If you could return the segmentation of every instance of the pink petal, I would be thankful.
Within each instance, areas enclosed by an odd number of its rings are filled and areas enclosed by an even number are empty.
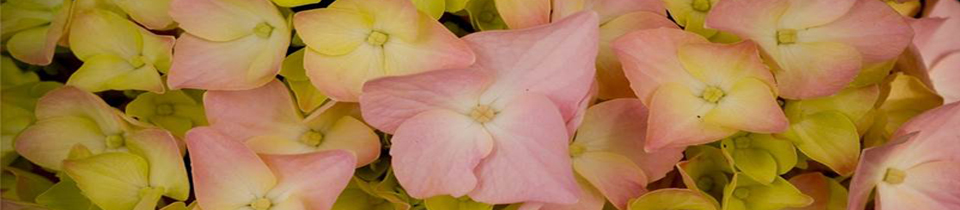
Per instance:
[[[594,79],[595,65],[595,57],[597,53],[598,26],[596,13],[591,12],[582,12],[551,24],[520,30],[494,31],[475,33],[462,38],[474,49],[477,56],[476,66],[494,73],[499,80],[488,89],[482,100],[491,101],[495,98],[506,98],[530,92],[544,94],[559,107],[564,120],[572,118],[584,95],[587,94]]]
[[[613,48],[621,62],[625,76],[630,81],[630,86],[637,95],[645,104],[650,105],[655,91],[663,84],[670,82],[678,82],[682,84],[696,83],[697,81],[685,71],[677,56],[677,47],[684,44],[697,43],[709,43],[706,39],[699,35],[672,28],[659,28],[639,31],[622,36],[613,43]]]
[[[392,139],[391,155],[393,168],[397,178],[411,196],[418,198],[426,198],[438,195],[450,195],[457,197],[465,195],[477,186],[477,178],[474,173],[475,169],[482,159],[490,153],[493,147],[491,135],[484,130],[483,125],[462,114],[441,109],[422,112],[411,118],[400,125]]]
[[[780,0],[789,2],[790,6],[783,14],[780,18],[780,24],[784,27],[798,29],[815,27],[827,24],[836,20],[849,12],[857,0]]]
[[[581,190],[578,202],[574,204],[563,204],[541,203],[524,203],[518,210],[532,209],[547,210],[591,210],[602,209],[606,202],[606,200],[601,193],[586,180],[579,176],[577,176],[577,182]],[[541,205],[543,206],[536,206]]]
[[[63,160],[67,159],[71,149],[76,145],[80,144],[88,148],[91,152],[95,154],[103,152],[106,147],[104,140],[105,136],[99,132],[100,128],[92,121],[88,119],[79,117],[59,117],[57,118],[39,120],[34,124],[28,127],[17,136],[15,142],[16,152],[37,165],[54,170],[61,170]]]
[[[332,150],[298,155],[261,155],[262,159],[277,177],[277,186],[269,193],[268,197],[277,197],[289,195],[294,195],[296,199],[289,199],[285,202],[302,202],[305,209],[327,210],[332,207],[337,197],[345,188],[353,175],[356,158],[346,150]]]
[[[521,29],[550,23],[551,5],[551,0],[494,0],[498,12],[509,28],[514,29]]]
[[[360,106],[364,120],[372,126],[387,133],[395,133],[396,129],[405,121],[424,111],[435,109],[446,109],[461,113],[469,113],[476,104],[480,94],[491,82],[487,73],[475,69],[450,70],[432,71],[408,76],[394,77],[388,77],[370,81],[365,84],[363,94],[360,98]],[[456,83],[446,81],[457,81]]]
[[[253,35],[226,42],[215,42],[206,40],[187,33],[182,34],[177,40],[174,50],[173,62],[168,75],[168,84],[171,89],[188,88],[219,90],[242,90],[255,88],[267,83],[278,73],[289,42],[289,31],[282,31],[278,27],[268,40]]]
[[[630,88],[630,83],[624,75],[621,64],[616,55],[612,47],[615,40],[630,32],[643,29],[666,28],[678,28],[676,24],[664,16],[649,12],[640,11],[622,15],[601,25],[600,30],[600,36],[599,49],[597,61],[597,78],[600,90],[599,97],[603,99],[618,98],[629,98],[634,96],[633,92]]]
[[[615,206],[619,209],[626,209],[627,204],[630,199],[638,197],[647,192],[646,187],[648,180],[641,168],[625,157],[614,153],[602,152],[587,152],[575,158],[573,164],[575,171],[591,183],[595,187]]]
[[[754,43],[750,41],[744,41],[734,44],[727,45],[711,44],[689,44],[678,47],[677,55],[684,68],[693,76],[706,83],[728,91],[741,79],[750,78],[757,79],[767,86],[767,90],[775,91],[772,89],[777,86],[773,76],[761,58],[759,51]]]
[[[584,146],[587,151],[598,151],[611,152],[628,158],[637,166],[641,168],[648,182],[652,182],[660,179],[666,175],[683,156],[683,148],[669,148],[650,153],[643,151],[647,129],[648,110],[638,99],[615,99],[592,106],[586,113],[583,125],[579,128],[573,144]]]
[[[204,105],[206,112],[206,116],[211,128],[216,130],[232,139],[244,142],[251,138],[262,135],[270,135],[282,138],[297,139],[307,128],[300,124],[302,119],[289,92],[281,82],[274,80],[265,85],[255,89],[240,91],[207,91],[204,96]]]
[[[733,33],[744,38],[752,39],[762,45],[764,49],[768,49],[767,43],[776,44],[776,30],[779,24],[778,19],[782,15],[789,9],[791,0],[740,0],[736,1],[721,1],[715,4],[707,15],[705,22],[705,27]]]
[[[924,16],[928,18],[921,18],[920,20],[935,18],[942,20],[943,24],[938,28],[923,31],[915,29],[916,36],[914,42],[921,52],[925,64],[929,67],[948,53],[960,50],[960,43],[955,37],[956,33],[960,33],[960,3],[955,1],[942,0],[926,5],[930,8],[924,8],[930,12]]]
[[[271,172],[270,168],[251,150],[238,141],[223,135],[213,129],[206,127],[199,127],[188,131],[185,137],[189,153],[197,202],[204,209],[233,209],[248,205],[253,201],[266,195],[277,183],[277,179]]]
[[[272,3],[266,0],[171,0],[169,15],[187,32],[212,41],[230,41],[252,34],[255,27],[261,23],[267,23],[274,27],[285,27],[286,23],[277,9]]]
[[[526,94],[509,103],[489,122],[483,125],[492,135],[495,146],[493,150],[475,170],[479,179],[476,189],[468,194],[476,201],[495,204],[522,202],[536,202],[566,204],[575,203],[580,192],[575,181],[568,152],[568,138],[562,118],[552,102],[540,94]]]
[[[118,111],[107,104],[98,96],[75,87],[71,86],[66,86],[49,92],[38,100],[35,113],[38,120],[61,117],[83,117],[93,121],[98,125],[102,132],[109,134],[119,133],[122,125],[122,121],[118,115]]]
[[[861,53],[864,63],[872,63],[884,61],[895,58],[900,55],[911,42],[914,33],[902,16],[883,2],[868,0],[858,0],[846,15],[824,26],[811,28],[806,31],[798,33],[797,36],[814,42],[818,41],[827,42],[838,42],[853,46]],[[821,14],[820,10],[806,15]]]
[[[877,186],[877,193],[876,209],[888,210],[893,209],[960,209],[960,182],[957,181],[960,176],[960,161],[953,160],[951,161],[940,161],[925,163],[916,166],[906,170],[907,175],[904,178],[903,183],[892,185],[883,183]]]
[[[778,47],[776,60],[779,66],[773,69],[778,83],[779,92],[782,97],[790,99],[804,99],[831,95],[846,87],[857,75],[861,67],[861,57],[855,48],[835,42],[817,42],[813,43],[799,43]]]
[[[942,58],[941,60],[932,66],[929,72],[934,88],[938,94],[944,98],[944,103],[949,103],[957,101],[960,101],[960,83],[956,82],[960,80],[960,50],[951,53]]]
[[[696,96],[687,88],[673,83],[669,83],[660,87],[651,99],[650,106],[651,113],[648,122],[648,129],[646,137],[645,151],[655,151],[666,148],[681,147],[712,142],[736,133],[739,130],[705,122],[705,116],[712,107],[702,99]]]

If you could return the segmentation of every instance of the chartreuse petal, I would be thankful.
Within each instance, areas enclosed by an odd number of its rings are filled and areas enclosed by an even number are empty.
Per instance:
[[[5,166],[13,161],[18,155],[14,150],[13,144],[14,138],[18,136],[21,132],[36,121],[34,111],[38,98],[42,97],[46,92],[61,86],[61,84],[54,82],[35,82],[9,87],[2,88],[2,99],[0,99],[0,120],[3,120],[0,124],[0,132],[2,143],[0,143],[0,153],[2,153],[2,165]]]
[[[831,210],[842,210],[846,208],[848,192],[838,181],[827,177],[818,172],[812,172],[798,175],[793,177],[788,181],[795,186],[803,193],[814,199],[814,203],[804,209]]]
[[[2,34],[2,38],[5,42],[11,35],[24,30],[50,23],[53,19],[54,14],[49,9],[50,6],[58,6],[59,4],[55,5],[43,4],[36,1],[26,0],[9,0],[4,2],[0,8],[0,14],[2,14],[2,23],[0,23],[0,34]]]
[[[387,178],[381,182],[375,181],[367,182],[355,176],[338,198],[332,209],[335,210],[366,210],[370,209],[379,210],[408,210],[411,206],[409,202],[411,198],[403,193],[397,191],[399,187],[394,177],[388,174]]]
[[[470,16],[471,22],[475,29],[482,30],[497,30],[506,29],[507,27],[496,8],[494,0],[470,0],[466,5],[465,9]]]
[[[872,131],[873,135],[866,135],[865,142],[875,145],[880,143],[887,142],[890,136],[904,123],[915,116],[925,111],[939,106],[943,104],[943,99],[930,89],[924,85],[922,81],[915,77],[901,73],[896,73],[893,80],[887,86],[883,86],[882,91],[887,92],[887,96],[885,100],[878,110],[877,115],[879,123]]]
[[[802,193],[787,181],[778,176],[772,183],[765,185],[754,180],[742,174],[738,173],[734,175],[733,181],[728,184],[724,190],[724,196],[722,204],[724,210],[776,210],[793,207],[803,207],[809,205],[813,202],[812,198]]]
[[[51,209],[58,210],[82,210],[95,209],[97,208],[87,197],[82,194],[75,181],[74,181],[64,174],[59,174],[60,182],[57,183],[36,198],[36,203],[37,203]]]
[[[148,184],[148,162],[141,157],[129,153],[109,152],[80,159],[64,160],[64,168],[67,174],[76,181],[80,190],[94,203],[105,210],[125,210],[134,209],[141,201],[141,191],[150,191]]]
[[[170,204],[160,209],[161,210],[191,210],[196,209],[197,205],[196,201],[195,201],[188,205],[181,201],[177,201]]]
[[[184,136],[185,132],[191,128],[208,124],[202,104],[182,90],[174,90],[160,94],[148,92],[139,95],[125,107],[125,113],[142,121],[148,122],[168,130],[175,135],[180,137]]]
[[[876,63],[869,64],[865,64],[861,70],[852,82],[847,86],[850,87],[857,88],[880,83],[889,76],[890,72],[896,64],[898,59],[892,59],[887,61]]]
[[[667,189],[661,189],[649,192],[629,202],[628,206],[628,210],[716,210],[720,208],[719,203],[713,198],[698,191],[687,189],[681,189],[669,188]]]
[[[872,110],[880,95],[880,89],[876,86],[867,86],[856,88],[848,88],[830,96],[818,98],[787,102],[784,112],[792,122],[803,118],[804,115],[813,114],[823,111],[838,111],[850,119],[857,124],[858,131],[865,131],[872,123],[868,114]]]
[[[293,53],[284,60],[280,73],[288,84],[295,97],[300,110],[307,113],[311,112],[322,105],[327,100],[327,96],[321,92],[315,87],[311,83],[305,73],[305,69],[303,64],[303,60],[306,47]]]
[[[36,73],[22,70],[16,64],[13,59],[5,55],[0,58],[0,64],[3,64],[0,67],[0,85],[4,88],[16,86],[22,84],[37,82],[39,81],[39,77]]]
[[[912,17],[916,15],[920,10],[922,5],[920,1],[905,1],[901,2],[897,1],[883,1],[895,10],[902,15],[906,17]]]
[[[827,166],[842,176],[848,176],[852,174],[857,164],[860,152],[860,146],[859,137],[855,125],[850,119],[840,112],[836,111],[823,111],[808,115],[798,119],[791,119],[791,124],[787,132],[783,133],[783,137],[791,141],[808,157]]]
[[[724,139],[721,143],[722,150],[727,157],[733,160],[735,166],[746,175],[762,183],[767,184],[771,183],[777,175],[786,173],[796,165],[797,159],[797,155],[796,150],[790,141],[775,138],[767,134],[746,134]]]
[[[72,85],[91,92],[98,92],[108,90],[142,90],[160,93],[164,91],[163,83],[159,74],[155,68],[151,65],[143,65],[139,67],[122,58],[112,54],[97,54],[90,57],[86,58],[86,62],[68,79],[67,84]]]
[[[411,0],[418,10],[427,14],[435,19],[439,19],[443,14],[446,9],[446,0]]]
[[[425,205],[428,210],[492,210],[493,206],[491,205],[478,202],[474,201],[468,197],[465,196],[460,198],[456,198],[448,195],[441,195],[428,198],[424,201]]]
[[[34,202],[35,198],[53,185],[51,181],[43,177],[27,171],[11,167],[6,167],[3,169],[13,174],[15,178],[14,187],[14,191],[16,192],[17,200],[25,202]]]
[[[280,6],[285,7],[293,7],[311,4],[319,3],[321,0],[271,0],[275,3]]]
[[[464,9],[470,0],[446,0],[445,3],[445,9],[447,12],[451,12],[451,13],[460,11]]]
[[[689,147],[685,152],[689,160],[678,163],[678,168],[684,183],[689,189],[703,191],[717,199],[721,199],[723,195],[723,189],[729,181],[729,174],[732,173],[732,167],[720,150],[720,149],[711,146],[702,145]]]

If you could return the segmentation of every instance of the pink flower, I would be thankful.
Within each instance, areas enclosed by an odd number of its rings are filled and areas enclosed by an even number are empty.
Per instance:
[[[393,134],[391,152],[394,170],[399,181],[412,197],[422,198],[438,195],[469,196],[476,201],[494,204],[522,202],[567,203],[576,202],[579,192],[572,171],[568,149],[569,135],[565,123],[576,119],[591,88],[594,74],[594,58],[597,52],[597,16],[591,12],[574,15],[549,25],[520,30],[483,32],[463,37],[477,55],[477,63],[470,68],[434,71],[407,76],[382,78],[368,82],[360,98],[362,113],[367,122],[380,130]]]
[[[288,47],[291,35],[291,29],[276,7],[269,0],[172,0],[170,14],[185,32],[177,39],[174,49],[173,61],[169,71],[168,84],[171,89],[190,88],[216,90],[242,90],[256,88],[269,82],[277,75]]]
[[[339,0],[326,8],[316,9],[297,13],[294,18],[294,23],[299,35],[307,46],[306,54],[304,58],[304,66],[313,85],[333,99],[346,102],[356,102],[361,92],[362,85],[367,81],[381,77],[405,75],[440,69],[461,68],[468,66],[474,62],[474,55],[466,45],[440,23],[424,13],[418,11],[409,0]]]
[[[677,29],[662,28],[639,31],[623,36],[614,43],[614,49],[624,66],[625,74],[637,96],[651,109],[651,115],[648,121],[649,130],[646,134],[646,151],[654,151],[662,148],[679,147],[707,143],[724,138],[742,130],[757,133],[775,133],[785,131],[788,125],[787,119],[776,101],[776,85],[766,66],[762,63],[755,45],[749,41],[730,45],[708,43],[706,39],[698,35]]]
[[[864,149],[858,167],[850,185],[850,189],[848,210],[864,209],[872,190],[876,190],[876,209],[960,209],[960,157],[960,138],[956,129],[960,126],[960,102],[954,102],[926,112],[905,123],[893,136],[894,140],[882,146]]]
[[[648,116],[647,109],[639,99],[615,99],[595,105],[589,108],[570,148],[574,170],[578,176],[578,182],[582,190],[581,198],[578,203],[570,205],[554,204],[545,204],[539,209],[561,209],[598,210],[603,208],[605,200],[609,200],[617,209],[626,209],[629,200],[638,197],[647,192],[646,187],[648,183],[658,180],[664,177],[682,157],[683,148],[670,148],[650,153],[643,152],[644,137],[647,130],[646,120]]]
[[[912,21],[911,24],[916,34],[913,43],[921,55],[934,90],[943,97],[945,103],[949,103],[960,100],[960,78],[960,41],[956,37],[960,32],[960,2],[945,0],[941,0],[934,4],[927,17]]]
[[[186,137],[198,205],[203,209],[235,209],[242,208],[259,210],[270,209],[330,209],[340,192],[346,187],[352,176],[356,159],[347,151],[335,150],[295,155],[258,155],[237,141],[207,127],[199,127],[187,132]]]
[[[792,99],[804,99],[832,95],[848,85],[855,78],[862,67],[893,59],[900,55],[912,39],[912,32],[901,16],[883,2],[874,0],[737,0],[735,1],[719,1],[707,16],[706,23],[707,27],[733,33],[744,39],[752,40],[758,44],[766,57],[770,59],[782,97]]]
[[[263,86],[255,89],[239,91],[208,91],[203,98],[207,117],[211,128],[235,140],[242,142],[253,151],[263,154],[298,154],[337,149],[347,150],[357,156],[357,166],[364,166],[377,159],[380,153],[380,138],[364,123],[350,115],[358,111],[356,104],[337,102],[330,102],[321,107],[305,118],[300,114],[288,90],[281,82],[275,80]]]

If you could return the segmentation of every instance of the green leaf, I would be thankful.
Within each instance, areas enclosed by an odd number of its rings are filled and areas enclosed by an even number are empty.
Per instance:
[[[783,134],[785,138],[789,139],[808,157],[827,166],[842,176],[848,176],[852,174],[855,169],[859,157],[860,149],[859,135],[853,122],[843,114],[837,111],[825,111],[808,115],[796,121],[792,120],[788,131]]]
[[[470,0],[466,5],[465,9],[470,16],[471,22],[475,29],[480,30],[500,30],[508,28],[500,16],[496,8],[494,0]]]
[[[448,195],[442,195],[429,198],[428,197],[425,201],[426,208],[429,210],[490,210],[494,207],[491,205],[482,203],[474,201],[468,197],[465,196],[460,198],[456,198]]]
[[[132,210],[140,201],[140,193],[142,189],[148,188],[148,162],[141,157],[129,153],[109,152],[77,160],[66,160],[63,167],[68,175],[75,180],[80,190],[94,203],[105,210]]]
[[[37,203],[51,209],[58,210],[83,210],[98,209],[88,198],[83,195],[75,182],[66,175],[62,175],[60,181],[36,198]]]
[[[669,188],[667,189],[661,189],[649,192],[629,202],[628,210],[716,210],[720,208],[718,202],[711,197],[698,191],[683,189]]]
[[[435,19],[439,19],[443,14],[446,9],[446,0],[411,0],[418,10],[427,14]]]
[[[685,152],[689,160],[680,162],[677,166],[685,184],[689,189],[703,191],[717,199],[721,199],[723,195],[723,189],[729,182],[729,178],[728,174],[732,172],[732,167],[720,150],[720,149],[710,146],[702,145],[689,147]]]
[[[727,157],[733,160],[735,166],[746,175],[765,184],[772,182],[776,176],[787,172],[795,166],[797,161],[797,153],[791,142],[775,138],[770,135],[764,134],[749,134],[747,135],[724,139],[721,143],[722,150]]]
[[[724,189],[723,210],[777,210],[790,207],[803,207],[809,205],[813,202],[812,198],[802,193],[796,188],[784,179],[778,176],[772,183],[765,185],[754,180],[742,174],[739,173],[734,175],[733,181]]]

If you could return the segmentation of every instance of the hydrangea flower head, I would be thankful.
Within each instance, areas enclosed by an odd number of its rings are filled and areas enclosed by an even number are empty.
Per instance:
[[[776,101],[776,86],[772,76],[760,59],[756,46],[749,41],[731,45],[712,44],[700,36],[677,29],[662,28],[639,31],[623,36],[614,43],[614,48],[623,65],[626,77],[631,81],[631,87],[637,95],[651,110],[645,148],[648,151],[671,147],[680,147],[711,142],[727,137],[741,130],[758,133],[770,133],[783,132],[789,123]]]
[[[411,196],[421,198],[443,195],[458,197],[466,195],[479,202],[495,204],[522,202],[569,203],[576,202],[579,192],[572,170],[568,149],[569,136],[566,123],[577,115],[593,81],[593,69],[597,46],[597,16],[591,12],[584,12],[548,25],[513,31],[497,31],[477,33],[464,38],[477,54],[477,63],[471,68],[433,71],[413,75],[384,78],[368,82],[360,99],[362,113],[367,122],[378,129],[393,134],[391,151],[393,165],[397,178]]]

